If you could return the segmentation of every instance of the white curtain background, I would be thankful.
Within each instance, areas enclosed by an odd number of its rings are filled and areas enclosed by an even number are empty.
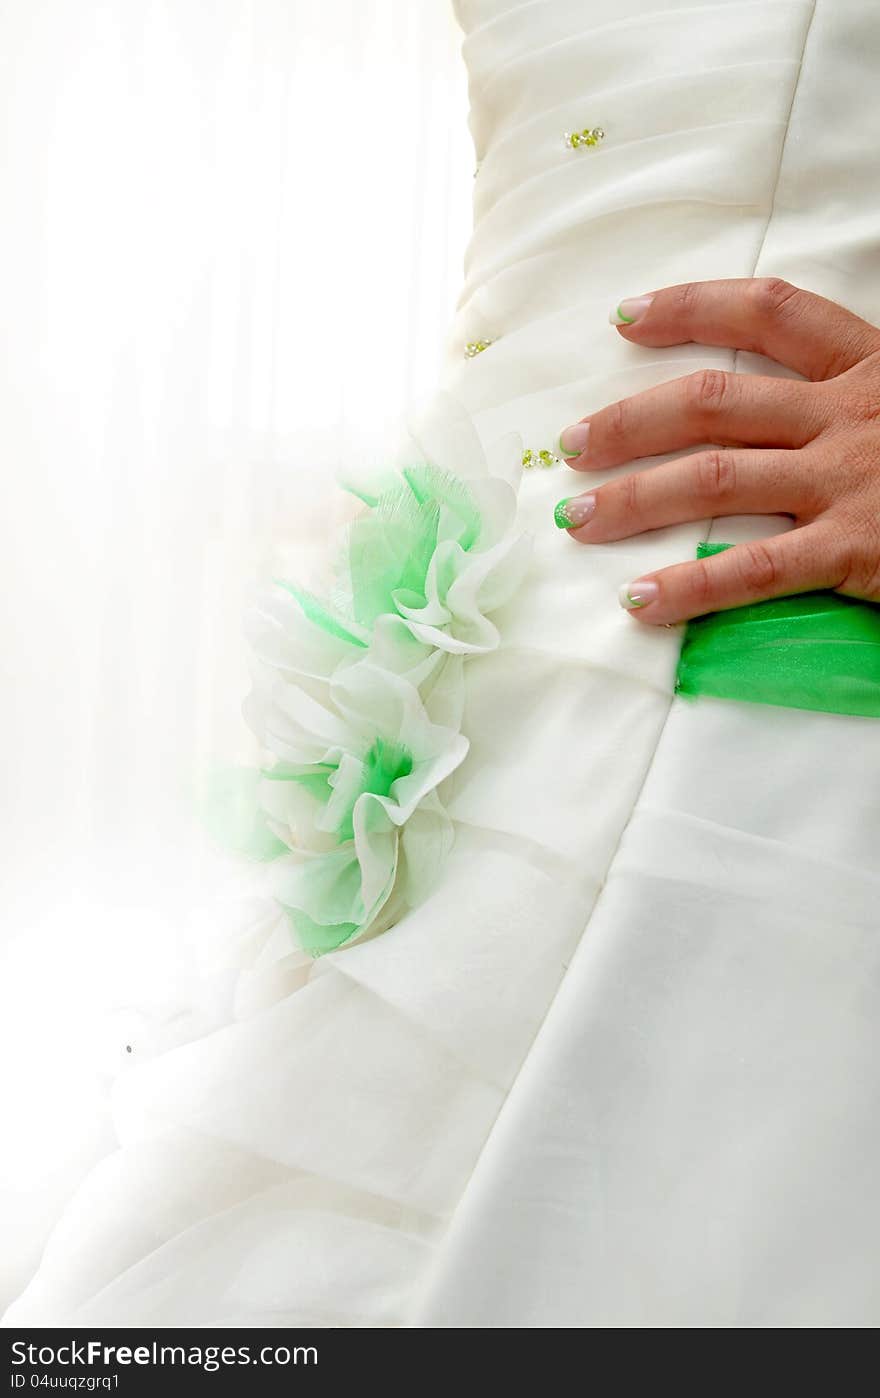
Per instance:
[[[183,916],[192,905],[233,896],[238,870],[208,851],[194,816],[199,777],[213,761],[239,761],[249,750],[238,708],[248,683],[239,636],[243,599],[274,548],[307,571],[338,510],[331,480],[339,462],[376,456],[397,423],[431,392],[442,359],[469,226],[472,158],[458,36],[447,0],[92,0],[0,0],[0,470],[2,805],[2,1103],[0,1303],[18,1290],[35,1264],[53,1215],[86,1167],[111,1141],[105,1102],[113,1065],[95,1061],[93,1023],[132,987],[162,1003]]]

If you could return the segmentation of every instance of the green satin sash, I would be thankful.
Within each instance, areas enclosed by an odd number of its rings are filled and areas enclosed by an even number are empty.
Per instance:
[[[676,692],[686,696],[709,695],[720,698],[860,716],[880,717],[880,606],[829,591],[815,591],[730,609],[689,621],[678,665]],[[732,546],[725,543],[700,543],[697,558],[709,557]]]

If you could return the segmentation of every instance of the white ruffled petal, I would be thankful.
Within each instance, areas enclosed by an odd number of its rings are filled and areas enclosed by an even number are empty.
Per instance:
[[[421,642],[461,654],[487,652],[499,644],[498,630],[488,619],[488,614],[507,602],[521,582],[529,563],[532,542],[524,535],[507,538],[487,552],[466,553],[453,543],[438,546],[426,579],[426,601],[423,607],[400,607],[415,637]]]
[[[361,930],[366,930],[381,910],[392,890],[397,869],[399,839],[397,830],[388,818],[384,801],[366,794],[359,799],[354,814],[354,840],[361,876]]]
[[[292,778],[277,777],[270,774],[262,779],[259,790],[260,805],[265,814],[274,833],[291,849],[323,852],[336,848],[339,843],[334,834],[321,830],[319,825],[322,804],[308,786]]]
[[[429,408],[424,410],[409,430],[409,440],[403,444],[397,458],[402,466],[421,459],[464,477],[486,476],[488,472],[487,457],[470,416],[452,395],[442,393],[437,395]]]
[[[488,553],[475,557],[471,568],[463,572],[452,584],[447,595],[447,604],[454,616],[461,616],[466,619],[477,615],[484,616],[494,611],[507,602],[520,585],[528,568],[531,556],[532,542],[528,536],[523,535],[503,541]]]
[[[255,690],[245,700],[245,716],[264,746],[278,758],[294,764],[320,763],[329,748],[347,746],[349,733],[343,720],[296,685],[288,684],[276,677],[262,690]]]
[[[329,676],[340,664],[363,656],[365,647],[319,627],[306,617],[299,602],[279,584],[261,593],[245,617],[245,637],[254,655],[287,678]]]
[[[344,846],[323,854],[298,854],[281,863],[276,871],[275,890],[280,902],[287,907],[302,912],[319,926],[330,926],[349,923],[360,924],[363,920],[363,906],[361,896],[361,873],[353,841]]]
[[[454,842],[454,831],[452,823],[436,793],[432,792],[413,814],[400,833],[401,889],[406,900],[412,907],[423,901],[435,886],[444,862]]]
[[[475,549],[471,551],[472,555],[483,552],[493,547],[511,531],[515,522],[517,510],[517,494],[504,480],[490,479],[467,481],[468,489],[480,513],[482,524],[480,536]]]

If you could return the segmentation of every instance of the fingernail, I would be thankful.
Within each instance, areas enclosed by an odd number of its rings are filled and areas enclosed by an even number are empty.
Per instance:
[[[632,324],[639,320],[645,313],[653,300],[653,295],[634,298],[623,299],[609,314],[609,322],[616,326]]]
[[[637,580],[622,585],[619,591],[618,600],[623,608],[630,611],[645,607],[657,599],[659,592],[659,586],[655,581],[647,580]]]
[[[596,504],[596,497],[590,494],[568,498],[559,501],[554,510],[554,520],[559,529],[570,529],[579,527],[588,522],[594,512]]]
[[[589,435],[589,423],[580,422],[565,428],[561,434],[559,440],[560,449],[563,455],[570,458],[578,456],[586,449]]]

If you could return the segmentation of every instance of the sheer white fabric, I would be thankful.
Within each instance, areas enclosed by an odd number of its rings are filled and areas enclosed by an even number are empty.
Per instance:
[[[470,216],[472,166],[459,33],[447,4],[386,0],[49,0],[30,3],[0,5],[2,372],[0,376],[3,773],[2,1048],[7,1136],[0,1166],[0,1295],[20,1284],[43,1243],[42,1211],[66,1190],[77,1161],[100,1147],[83,1125],[102,1107],[105,1080],[92,1077],[94,1015],[136,997],[147,1009],[138,1036],[159,1046],[163,1024],[187,997],[179,948],[182,909],[237,883],[203,848],[193,821],[195,787],[207,767],[251,753],[239,711],[246,684],[239,625],[245,588],[282,548],[305,575],[338,507],[332,485],[336,465],[379,453],[398,421],[434,388],[454,303]]]
[[[384,935],[303,967],[269,917],[211,931],[216,1020],[119,1078],[112,1103],[120,1147],[86,1183],[56,1229],[36,1279],[8,1314],[15,1322],[552,1325],[862,1323],[876,1311],[877,1158],[878,1027],[871,994],[878,975],[876,841],[880,730],[873,722],[744,706],[671,703],[678,633],[636,626],[616,605],[617,585],[644,570],[691,556],[707,522],[585,550],[558,535],[551,506],[583,480],[562,469],[523,475],[519,516],[535,537],[534,566],[522,594],[497,615],[503,646],[468,663],[465,723],[472,750],[443,793],[457,839],[438,891]],[[613,14],[581,0],[460,0],[477,153],[476,222],[444,388],[466,408],[484,444],[514,429],[531,448],[551,446],[561,426],[609,401],[702,364],[753,371],[762,361],[720,350],[637,351],[606,326],[607,309],[620,297],[678,280],[778,272],[880,319],[878,292],[865,271],[875,254],[876,141],[863,129],[880,57],[869,17],[857,0],[717,0],[714,4],[624,0]],[[440,464],[453,465],[461,438],[440,402],[433,438]],[[600,123],[609,134],[598,150],[566,150],[562,132]],[[720,521],[717,538],[777,527],[771,520]],[[461,346],[479,336],[495,343],[466,363]]]

